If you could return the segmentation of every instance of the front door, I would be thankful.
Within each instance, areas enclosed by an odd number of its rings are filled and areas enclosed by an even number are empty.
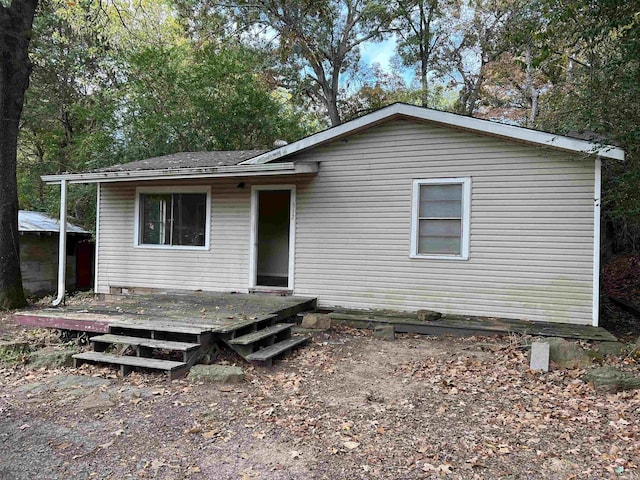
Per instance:
[[[294,194],[294,188],[278,186],[276,187],[254,187],[253,198],[254,225],[253,230],[253,253],[254,273],[252,280],[253,287],[263,287],[293,289],[292,271],[292,253]]]

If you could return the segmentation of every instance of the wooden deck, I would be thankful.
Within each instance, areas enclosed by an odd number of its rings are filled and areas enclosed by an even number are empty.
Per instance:
[[[616,337],[603,328],[584,325],[577,325],[543,322],[536,322],[512,319],[481,317],[470,317],[454,315],[444,315],[437,320],[421,321],[414,315],[407,313],[378,310],[365,311],[353,310],[339,310],[330,314],[332,322],[340,323],[359,328],[367,328],[371,329],[380,324],[392,324],[397,333],[414,333],[437,336],[441,335],[464,336],[483,336],[502,335],[512,333],[527,335],[601,341],[617,341]]]
[[[258,294],[197,293],[189,295],[164,294],[119,296],[104,300],[91,299],[81,303],[55,308],[44,308],[20,311],[14,315],[15,322],[24,325],[108,334],[110,325],[126,325],[153,326],[155,330],[160,330],[164,327],[173,330],[178,326],[198,332],[226,333],[265,319],[271,319],[273,323],[293,316],[301,311],[313,309],[316,304],[316,299],[312,298]]]

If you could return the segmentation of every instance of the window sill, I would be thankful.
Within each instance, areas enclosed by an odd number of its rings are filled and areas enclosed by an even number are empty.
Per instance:
[[[414,259],[437,260],[444,260],[451,261],[449,260],[458,261],[468,261],[470,257],[466,256],[440,255],[417,255],[411,254],[408,258]]]
[[[156,250],[179,251],[206,251],[210,250],[209,245],[201,246],[176,246],[144,244],[134,245],[134,248],[143,249]]]

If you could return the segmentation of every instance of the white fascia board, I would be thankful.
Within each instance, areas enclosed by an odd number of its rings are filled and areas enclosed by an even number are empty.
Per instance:
[[[286,157],[358,132],[372,127],[378,124],[398,118],[405,118],[433,123],[511,140],[547,147],[554,149],[618,160],[624,160],[624,150],[618,147],[600,144],[511,125],[501,124],[496,122],[404,104],[396,103],[343,124],[315,134],[280,148],[239,163],[243,165],[262,164]]]
[[[265,165],[239,165],[215,167],[207,167],[170,169],[106,172],[48,175],[40,176],[45,184],[60,184],[63,179],[70,183],[101,183],[135,181],[166,180],[235,177],[310,174],[317,173],[319,165],[315,162],[296,163],[292,162],[284,162]]]

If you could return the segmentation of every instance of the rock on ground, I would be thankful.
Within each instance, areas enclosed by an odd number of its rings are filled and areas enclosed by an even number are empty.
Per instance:
[[[395,340],[395,329],[393,324],[384,324],[375,326],[374,331],[374,336],[381,339],[386,340]]]
[[[554,338],[547,338],[545,341],[549,343],[550,351],[549,349],[550,361],[560,368],[584,368],[589,367],[592,363],[592,355],[575,342],[571,342],[561,338],[552,337]]]
[[[640,389],[640,377],[628,372],[609,366],[604,366],[586,372],[581,378],[588,383],[593,383],[594,387],[598,390],[610,392],[614,393],[618,391]]]
[[[328,314],[316,313],[308,313],[303,316],[303,319],[300,326],[303,328],[312,329],[323,330],[328,330],[331,326],[331,319]]]
[[[29,365],[35,368],[57,368],[63,366],[71,366],[73,362],[72,356],[78,352],[78,349],[74,348],[69,348],[59,349],[52,347],[48,347],[35,351],[29,355]]]
[[[191,382],[200,382],[211,383],[215,382],[226,383],[236,383],[244,381],[244,371],[241,367],[222,365],[195,365],[190,370],[188,377]]]
[[[598,349],[598,353],[603,356],[618,356],[624,353],[627,347],[626,343],[616,342],[601,342]]]
[[[417,316],[419,321],[434,321],[440,319],[443,315],[439,312],[428,310],[423,310],[425,309],[421,310],[417,310]]]

